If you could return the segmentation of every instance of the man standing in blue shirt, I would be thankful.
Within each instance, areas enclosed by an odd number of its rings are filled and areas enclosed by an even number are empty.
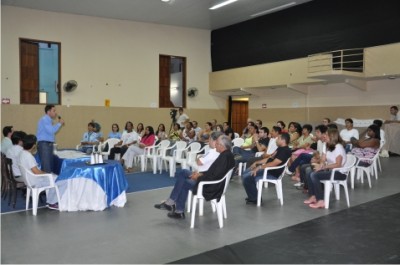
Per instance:
[[[58,115],[58,122],[53,125],[53,121],[57,116],[56,110],[54,105],[46,105],[45,109],[45,115],[41,117],[38,123],[37,134],[36,134],[38,142],[38,152],[41,163],[41,170],[50,173],[52,172],[53,162],[53,147],[55,140],[55,135],[64,123],[64,121]]]

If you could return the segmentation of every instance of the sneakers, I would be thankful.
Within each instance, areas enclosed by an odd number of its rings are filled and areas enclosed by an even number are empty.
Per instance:
[[[58,203],[54,203],[56,204],[47,204],[47,208],[54,210],[59,210],[59,208]]]
[[[299,182],[298,182],[293,185],[296,187],[302,187],[304,184],[305,183]]]
[[[293,172],[289,171],[288,167],[287,169],[286,167],[285,174],[292,176],[290,175],[293,175]]]

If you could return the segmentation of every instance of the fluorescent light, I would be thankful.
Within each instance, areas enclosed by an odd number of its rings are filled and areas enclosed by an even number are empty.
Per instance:
[[[296,2],[291,2],[286,4],[273,8],[260,12],[250,15],[251,17],[255,17],[269,13],[276,11],[292,6],[296,4]]]
[[[220,3],[213,6],[209,8],[210,10],[214,10],[224,6],[232,3],[238,1],[236,0],[227,0],[225,1]]]
[[[163,2],[169,2],[171,0],[160,0]]]

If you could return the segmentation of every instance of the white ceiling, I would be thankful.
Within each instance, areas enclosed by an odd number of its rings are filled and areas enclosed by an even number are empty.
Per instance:
[[[160,0],[2,0],[2,5],[7,5],[48,11],[109,18],[170,25],[212,30],[224,27],[251,19],[250,15],[293,2],[296,2],[296,5],[311,1],[312,0],[241,0],[215,10],[208,10],[213,4],[221,2],[223,0],[172,0],[168,3],[165,3]]]

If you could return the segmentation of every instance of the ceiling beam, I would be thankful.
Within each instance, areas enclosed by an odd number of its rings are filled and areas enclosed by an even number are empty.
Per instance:
[[[367,82],[365,80],[353,79],[346,78],[345,81],[345,83],[349,85],[362,91],[367,91]]]
[[[307,85],[291,84],[287,84],[287,88],[293,91],[300,93],[304,95],[308,95],[308,87]]]

